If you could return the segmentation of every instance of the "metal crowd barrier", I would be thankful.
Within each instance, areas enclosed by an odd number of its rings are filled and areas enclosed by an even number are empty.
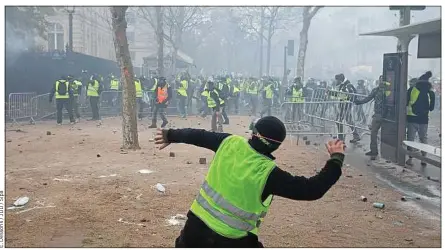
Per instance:
[[[354,105],[353,100],[357,98],[364,98],[367,96],[356,94],[345,93],[340,91],[319,88],[312,91],[312,97],[306,97],[304,102],[298,103],[287,101],[281,104],[281,108],[283,116],[282,118],[285,124],[289,134],[320,135],[331,135],[338,134],[338,127],[343,126],[343,134],[350,134],[357,130],[363,133],[369,133],[370,129],[369,126],[372,120],[373,106],[372,102],[362,105]],[[337,97],[341,95],[344,100],[339,100]],[[361,112],[361,117],[358,116],[358,112]],[[353,129],[345,128],[347,126]],[[293,112],[296,113],[294,118]]]
[[[56,113],[56,109],[55,100],[53,100],[50,104],[49,99],[50,93],[39,95],[38,95],[32,98],[31,101],[33,109],[33,116],[32,121],[40,120],[44,119],[55,114]]]
[[[33,106],[31,100],[36,94],[37,93],[33,93],[27,92],[29,93],[10,93],[8,99],[9,110],[8,115],[9,113],[9,119],[11,119],[15,124],[19,120],[23,119],[28,118],[32,121],[33,115]]]

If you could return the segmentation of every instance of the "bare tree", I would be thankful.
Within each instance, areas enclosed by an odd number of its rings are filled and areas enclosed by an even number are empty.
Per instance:
[[[182,46],[182,37],[184,33],[189,31],[204,21],[203,11],[201,7],[162,7],[161,14],[159,14],[163,17],[162,24],[163,28],[162,31],[164,39],[170,43],[173,49],[172,58],[172,70],[174,74],[176,70],[177,53]],[[157,27],[158,14],[156,12],[155,7],[141,7],[139,12],[141,17],[148,21],[151,27],[157,31],[161,31]],[[160,32],[156,32],[157,36],[162,34]],[[160,41],[159,37],[157,41]]]
[[[118,65],[121,69],[121,80],[123,88],[123,106],[122,119],[123,117],[122,125],[123,143],[122,148],[127,149],[140,149],[138,138],[137,120],[136,113],[136,93],[133,75],[134,77],[133,67],[130,55],[128,42],[126,33],[127,25],[125,14],[129,6],[121,6],[117,7],[110,7],[110,10],[112,19],[113,37]]]
[[[296,71],[297,75],[303,79],[304,77],[304,67],[307,47],[308,41],[308,33],[312,18],[316,15],[315,14],[323,7],[316,7],[311,6],[307,7],[304,7],[302,15],[303,23],[302,29],[300,32],[300,41],[297,62],[297,67]]]
[[[163,7],[159,6],[154,8],[156,8],[156,33],[158,44],[157,61],[158,71],[158,75],[163,76],[164,76],[164,40],[163,19]]]

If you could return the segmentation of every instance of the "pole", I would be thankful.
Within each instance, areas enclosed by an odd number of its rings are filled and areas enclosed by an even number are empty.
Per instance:
[[[283,96],[284,90],[283,88],[285,83],[287,87],[287,46],[285,46],[284,49],[284,66],[283,75],[283,79],[282,83],[280,87],[280,95],[282,98],[282,100],[284,100]]]
[[[69,18],[69,48],[69,52],[73,52],[73,19],[74,7],[73,10],[68,10]]]

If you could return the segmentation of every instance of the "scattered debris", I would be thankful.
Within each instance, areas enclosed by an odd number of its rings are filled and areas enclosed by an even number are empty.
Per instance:
[[[407,201],[407,197],[406,196],[402,196],[401,199],[401,201]]]
[[[9,139],[5,142],[9,143],[12,142],[12,141],[13,140]]]
[[[192,162],[190,161],[186,161],[186,164],[192,164]]]
[[[374,204],[373,202],[373,207],[381,209],[382,209],[386,206],[382,203],[376,202]]]
[[[55,178],[52,180],[57,181],[63,182],[61,181],[69,182],[72,180],[68,179],[63,179]]]
[[[150,138],[149,141],[150,142],[154,142],[154,139]]]
[[[198,121],[197,125],[201,125],[200,121],[199,123]]]
[[[350,164],[345,164],[346,167],[350,167]]]
[[[153,171],[146,169],[142,169],[138,171],[139,173],[144,174],[148,174],[153,173]]]
[[[402,226],[403,224],[403,222],[401,221],[395,221],[394,220],[393,225]]]
[[[26,205],[29,201],[29,197],[23,196],[25,197],[21,197],[16,200],[13,204],[14,206],[18,207]]]
[[[97,154],[98,159],[100,157],[102,156],[99,154]]]
[[[140,223],[136,223],[124,221],[123,218],[119,218],[118,222],[120,222],[126,224],[134,225],[141,226],[145,227],[145,225]]]
[[[362,196],[360,197],[361,201],[366,202],[367,202],[367,198],[364,196]]]
[[[128,152],[126,151],[121,151],[120,154],[128,154]]]
[[[414,240],[411,238],[406,238],[405,241],[412,242]]]
[[[174,152],[170,152],[169,155],[171,157],[175,157],[175,153]]]
[[[186,215],[178,214],[174,216],[173,216],[169,219],[167,221],[170,226],[184,226],[187,219]]]
[[[206,164],[206,158],[199,158],[199,164]]]
[[[136,196],[136,200],[140,200],[140,198],[142,195],[143,194],[138,194],[140,195]]]
[[[376,214],[375,216],[380,219],[384,219],[383,218],[380,214]]]
[[[156,189],[160,192],[165,193],[166,189],[165,188],[162,184],[158,183],[157,183],[155,187],[156,187]]]
[[[352,178],[352,176],[350,175],[346,175],[347,178]]]
[[[46,183],[42,183],[42,185],[46,186],[48,184]]]
[[[50,206],[38,206],[23,210],[16,213],[16,214],[20,214],[26,212],[36,209],[47,208],[53,208],[56,206],[52,205],[48,205]]]
[[[309,141],[305,141],[305,145],[310,145],[311,142]]]
[[[113,132],[114,135],[117,131],[118,130],[116,130],[111,131]]]
[[[439,178],[428,176],[427,179],[435,182],[440,182],[439,179]]]
[[[51,131],[47,131],[46,133],[47,135],[51,135]]]

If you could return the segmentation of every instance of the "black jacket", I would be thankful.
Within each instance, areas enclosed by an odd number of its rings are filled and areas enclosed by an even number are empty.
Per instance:
[[[407,115],[407,122],[411,123],[424,124],[428,124],[429,118],[429,112],[434,110],[435,102],[435,94],[432,90],[432,84],[427,81],[423,80],[419,80],[416,84],[416,88],[420,91],[418,98],[412,108],[416,116],[411,116]],[[411,98],[411,94],[413,87],[410,87],[407,92],[407,107]]]
[[[309,178],[301,176],[295,176],[281,169],[277,165],[271,172],[265,185],[262,195],[263,202],[269,195],[275,195],[294,200],[301,200],[310,201],[319,199],[335,184],[342,174],[341,168],[343,163],[344,158],[343,154],[338,153],[332,155],[323,168],[318,174]],[[188,219],[185,226],[176,242],[177,246],[188,247],[233,247],[242,246],[253,247],[258,241],[257,235],[252,234],[240,239],[229,239],[215,233],[203,222],[189,210],[188,215]],[[168,141],[174,143],[185,143],[209,149],[216,152],[224,139],[231,135],[227,133],[216,133],[198,129],[169,129],[167,137]],[[269,153],[264,153],[260,152],[261,146],[256,145],[254,140],[249,140],[249,143],[254,149],[272,159],[276,159]],[[219,244],[216,242],[224,242],[224,244]]]

